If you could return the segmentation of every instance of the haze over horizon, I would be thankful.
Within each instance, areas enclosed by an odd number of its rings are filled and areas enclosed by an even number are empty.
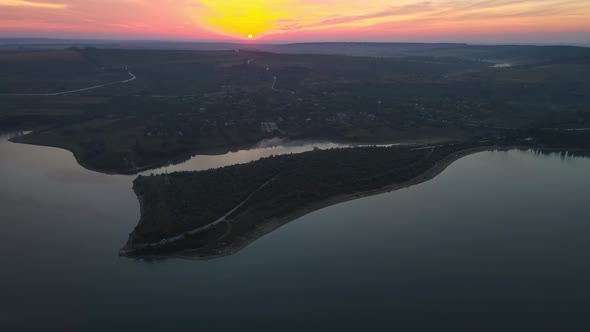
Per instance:
[[[37,38],[122,39],[224,41],[247,41],[250,34],[254,41],[283,43],[324,41],[413,42],[522,43],[540,43],[581,44],[590,43],[590,3],[567,0],[556,1],[544,0],[491,0],[475,1],[453,0],[408,0],[400,1],[374,0],[366,2],[347,0],[165,0],[158,1],[138,0],[41,0],[35,1],[13,0],[0,0],[0,37]]]

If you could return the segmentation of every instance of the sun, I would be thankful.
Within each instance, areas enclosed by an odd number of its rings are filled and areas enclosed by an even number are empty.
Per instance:
[[[250,34],[246,37],[249,39],[254,39],[254,35],[252,34]]]

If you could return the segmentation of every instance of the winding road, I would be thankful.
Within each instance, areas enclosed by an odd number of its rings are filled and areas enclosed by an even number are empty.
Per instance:
[[[71,94],[75,93],[88,91],[116,84],[122,84],[131,82],[137,79],[135,75],[128,71],[130,78],[125,80],[121,81],[112,82],[94,86],[89,87],[80,89],[64,91],[60,92],[50,93],[24,94],[0,94],[0,96],[57,96]]]

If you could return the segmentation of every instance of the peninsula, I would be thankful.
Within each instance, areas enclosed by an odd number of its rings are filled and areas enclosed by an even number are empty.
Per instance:
[[[590,135],[582,131],[560,131],[532,130],[519,137],[509,137],[499,140],[464,141],[434,145],[342,148],[268,157],[254,162],[195,172],[184,172],[137,177],[133,187],[140,201],[141,218],[120,255],[132,257],[176,257],[192,259],[209,259],[233,254],[259,238],[288,223],[314,211],[343,202],[412,186],[432,179],[455,161],[470,154],[488,150],[505,150],[517,148],[560,151],[568,151],[572,154],[586,154],[590,147]]]
[[[495,148],[489,145],[472,143],[454,143],[439,146],[363,147],[312,151],[301,154],[276,156],[245,164],[197,172],[186,172],[138,177],[134,182],[134,189],[141,203],[141,219],[120,254],[133,257],[178,257],[196,259],[208,259],[235,253],[260,237],[289,222],[316,210],[342,202],[407,187],[429,180],[441,172],[455,160],[469,154]]]

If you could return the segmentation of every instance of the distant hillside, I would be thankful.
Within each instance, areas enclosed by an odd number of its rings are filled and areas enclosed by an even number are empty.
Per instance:
[[[70,47],[94,47],[106,49],[178,50],[199,50],[203,51],[244,49],[287,54],[319,54],[400,58],[409,57],[459,58],[461,59],[518,65],[575,59],[590,57],[590,48],[575,46],[545,46],[523,45],[474,45],[455,43],[371,43],[349,42],[329,42],[277,44],[211,42],[151,41],[138,41],[90,40],[32,39],[28,38],[0,39],[0,51],[62,49]]]
[[[518,45],[494,45],[442,44],[396,43],[302,43],[300,44],[274,45],[260,46],[259,49],[278,53],[299,54],[337,54],[355,56],[396,57],[426,57],[445,58],[450,57],[471,60],[507,63],[517,65],[590,57],[590,48],[571,46],[540,46]]]
[[[402,56],[408,54],[412,54],[439,49],[448,49],[468,46],[465,44],[450,44],[446,43],[442,44],[412,43],[361,43],[327,42],[325,43],[301,43],[281,45],[270,45],[262,48],[266,50],[282,53],[301,54],[335,54],[357,56]]]

